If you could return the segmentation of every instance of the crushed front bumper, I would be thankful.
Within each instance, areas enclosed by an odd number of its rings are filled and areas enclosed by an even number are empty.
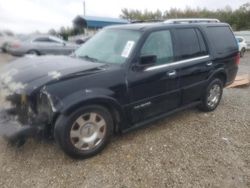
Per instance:
[[[32,137],[38,138],[42,135],[43,129],[44,126],[30,125],[24,125],[18,122],[15,117],[9,114],[8,110],[2,109],[0,111],[0,136],[4,137],[8,142],[12,144],[16,144],[19,146],[20,146],[26,142],[27,138]]]

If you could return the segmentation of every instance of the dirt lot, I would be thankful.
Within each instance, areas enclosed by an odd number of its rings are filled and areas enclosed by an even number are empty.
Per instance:
[[[43,142],[39,142],[31,140],[23,147],[18,149],[7,146],[7,142],[0,138],[0,187],[117,187],[121,188],[134,187],[226,187],[250,187],[250,87],[245,88],[233,89],[225,89],[223,98],[220,105],[215,112],[205,113],[200,112],[196,109],[192,109],[181,112],[174,115],[150,126],[122,136],[116,136],[104,151],[99,155],[90,159],[79,161],[73,160],[68,157],[53,143]],[[242,60],[239,72],[250,73],[250,52]],[[0,55],[0,66],[11,58],[5,55]]]

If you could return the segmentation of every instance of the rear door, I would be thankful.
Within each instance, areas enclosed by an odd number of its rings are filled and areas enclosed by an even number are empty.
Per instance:
[[[174,31],[174,36],[176,56],[177,64],[180,64],[178,69],[180,80],[180,86],[182,93],[182,106],[192,102],[199,100],[205,87],[206,81],[210,73],[213,69],[213,63],[209,55],[208,50],[204,38],[200,29],[196,28],[176,28]]]
[[[173,44],[172,41],[171,32],[168,30],[164,30],[160,31],[156,31],[149,34],[142,47],[139,53],[139,57],[144,56],[153,55],[157,56],[157,60],[156,64],[141,70],[131,68],[129,71],[127,76],[129,93],[130,104],[127,109],[130,118],[132,116],[132,122],[135,123],[148,119],[167,112],[172,110],[176,108],[180,105],[180,97],[179,80],[178,75],[174,68],[167,65],[171,64],[174,60]]]

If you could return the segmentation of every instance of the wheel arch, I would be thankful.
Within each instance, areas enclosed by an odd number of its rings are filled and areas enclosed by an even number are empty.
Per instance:
[[[124,117],[124,113],[120,104],[115,100],[111,98],[103,97],[99,97],[97,98],[93,98],[85,100],[78,101],[77,103],[72,104],[65,108],[60,112],[61,114],[68,115],[77,109],[85,105],[98,105],[106,108],[110,113],[114,122],[114,129],[115,133],[121,132],[120,131],[121,126],[120,125],[122,121],[123,123]]]
[[[210,75],[209,79],[209,83],[212,79],[217,78],[218,78],[222,80],[223,84],[223,86],[225,86],[227,82],[227,72],[226,74],[225,70],[221,69],[215,72],[211,75]]]
[[[35,49],[30,49],[25,53],[28,54],[33,51],[34,52],[38,53],[37,54],[37,55],[41,55],[41,52],[39,50]]]

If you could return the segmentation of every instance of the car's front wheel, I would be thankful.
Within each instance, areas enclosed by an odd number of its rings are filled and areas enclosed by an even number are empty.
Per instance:
[[[219,105],[223,92],[223,83],[221,79],[217,78],[215,78],[209,83],[203,96],[202,97],[201,105],[198,107],[203,111],[211,111],[215,110],[218,105]]]
[[[58,119],[56,123],[54,132],[56,141],[64,151],[65,153],[74,158],[87,158],[92,156],[100,152],[107,144],[109,139],[113,132],[113,122],[112,117],[108,110],[104,107],[95,105],[91,105],[78,109],[69,116],[61,115]]]

